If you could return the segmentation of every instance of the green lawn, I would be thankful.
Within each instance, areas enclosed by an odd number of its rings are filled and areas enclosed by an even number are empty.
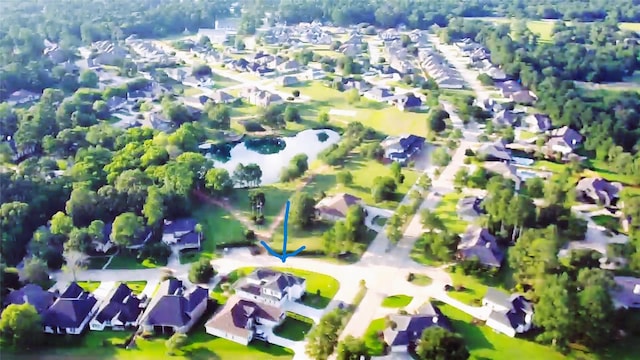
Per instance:
[[[246,241],[245,234],[246,229],[242,223],[237,220],[230,214],[218,206],[206,204],[201,206],[194,212],[194,216],[203,227],[203,236],[202,249],[198,258],[194,257],[190,258],[194,261],[199,260],[199,258],[205,258],[209,259],[213,258],[217,247]]]
[[[380,318],[372,320],[372,321],[365,332],[364,339],[366,347],[370,356],[378,356],[383,354],[384,348],[384,342],[380,335],[381,332],[385,329],[386,325],[386,318]]]
[[[147,281],[128,281],[124,283],[136,294],[141,294],[145,287],[146,287]]]
[[[186,86],[188,87],[184,87],[183,95],[186,97],[197,96],[201,94],[202,94],[202,90],[198,89],[199,88],[190,87]]]
[[[154,263],[147,259],[141,262],[137,259],[135,254],[127,252],[121,252],[113,257],[113,259],[107,268],[108,269],[142,269],[155,268],[163,266],[166,266],[166,263],[158,264]]]
[[[598,215],[590,217],[596,224],[604,227],[610,231],[616,233],[620,233],[622,230],[620,220],[619,218],[608,215]]]
[[[88,292],[92,292],[94,291],[100,286],[101,282],[99,281],[78,281],[77,284],[84,290]]]
[[[241,84],[240,83],[236,81],[218,74],[214,71],[211,76],[215,83],[213,88],[220,89],[221,89],[237,85]]]
[[[252,191],[264,192],[266,202],[263,210],[263,214],[265,217],[265,223],[261,226],[266,229],[277,217],[285,206],[286,202],[292,195],[295,187],[293,183],[286,183],[282,184],[278,183],[278,184],[263,186],[257,189],[236,189],[231,200],[235,209],[240,211],[245,217],[250,218],[252,214],[249,200],[249,193]]]
[[[410,304],[411,300],[412,302],[413,297],[405,295],[394,295],[386,297],[383,301],[381,305],[382,307],[391,308],[401,308],[405,307]]]
[[[274,329],[274,334],[281,337],[294,341],[302,341],[313,325],[313,321],[310,319],[297,314],[293,314],[287,313],[287,316],[283,323],[275,328]]]
[[[103,267],[107,262],[109,258],[108,256],[93,256],[88,258],[88,269],[102,269]]]
[[[630,175],[619,174],[614,172],[610,170],[606,162],[597,160],[590,159],[585,162],[585,166],[591,170],[585,170],[583,174],[585,176],[599,176],[607,180],[615,182],[619,182],[626,185],[640,185],[640,179],[637,178]]]
[[[454,287],[459,286],[463,286],[465,290],[459,291],[452,290],[448,293],[451,297],[469,305],[480,306],[482,299],[486,293],[488,286],[497,288],[509,293],[515,285],[513,278],[513,272],[508,263],[508,251],[507,256],[500,271],[495,276],[485,275],[478,277],[462,274],[459,269],[452,268],[450,273]]]
[[[228,340],[215,337],[205,333],[203,321],[209,318],[210,314],[203,316],[203,320],[194,326],[194,331],[188,335],[187,344],[179,350],[175,356],[168,356],[165,344],[166,337],[153,338],[148,340],[138,338],[135,348],[128,350],[115,346],[123,343],[130,333],[113,331],[89,331],[84,335],[73,339],[74,343],[66,346],[46,347],[41,354],[33,353],[19,359],[36,359],[51,360],[64,358],[87,359],[120,359],[143,360],[169,359],[182,360],[276,360],[287,360],[293,358],[293,351],[274,345],[267,344],[260,341],[254,341],[248,346],[241,345]]]
[[[433,280],[428,276],[426,275],[418,274],[414,274],[413,280],[409,281],[411,283],[418,286],[427,286],[431,284]]]
[[[294,269],[286,267],[275,267],[274,270],[287,272],[306,279],[306,294],[303,300],[304,304],[317,309],[324,309],[331,301],[339,289],[340,285],[336,279],[328,275],[298,269]]]

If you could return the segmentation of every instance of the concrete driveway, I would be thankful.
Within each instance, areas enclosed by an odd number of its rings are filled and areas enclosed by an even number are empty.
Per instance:
[[[99,286],[93,293],[94,297],[99,300],[104,300],[111,290],[116,286],[116,282],[114,281],[103,281]]]
[[[374,223],[374,219],[377,217],[388,218],[392,216],[394,212],[390,210],[367,205],[364,207],[367,212],[367,215],[365,219],[365,225],[372,230],[379,232],[383,230],[383,227]]]
[[[141,294],[141,296],[146,296],[147,298],[151,298],[160,281],[156,280],[149,280],[151,281],[147,281],[147,283]]]
[[[316,309],[298,302],[286,301],[283,306],[284,310],[290,312],[298,314],[304,316],[313,320],[316,324],[319,323],[320,319],[324,313],[323,309]]]

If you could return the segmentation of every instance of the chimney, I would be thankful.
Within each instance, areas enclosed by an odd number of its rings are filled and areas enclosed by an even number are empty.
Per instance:
[[[436,316],[432,318],[432,320],[434,324],[437,324],[439,319],[438,316]]]
[[[634,287],[633,293],[637,295],[640,295],[640,284],[636,284]]]
[[[485,245],[485,246],[487,249],[491,248],[491,243],[489,242],[488,241]]]

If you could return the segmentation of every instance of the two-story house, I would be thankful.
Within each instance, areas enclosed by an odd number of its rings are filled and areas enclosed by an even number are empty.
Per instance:
[[[137,321],[142,311],[141,301],[125,283],[121,283],[113,288],[104,300],[95,317],[91,320],[89,325],[91,330],[96,330],[101,331],[107,328],[114,330],[123,330],[126,328],[131,328],[137,326]]]
[[[258,268],[245,278],[239,280],[234,286],[237,295],[247,300],[254,301],[281,308],[285,301],[297,301],[305,294],[306,288],[306,280],[288,273],[285,273],[265,268]]]

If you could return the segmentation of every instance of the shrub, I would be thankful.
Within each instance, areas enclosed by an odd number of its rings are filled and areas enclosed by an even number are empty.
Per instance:
[[[189,280],[194,283],[206,283],[215,275],[215,271],[213,267],[208,259],[202,259],[198,262],[193,264],[189,272]]]
[[[300,96],[300,91],[297,89],[296,89],[292,91],[292,95],[297,98],[298,97]]]
[[[254,231],[252,230],[247,230],[245,233],[245,238],[250,241],[254,240],[256,239],[256,235]]]

